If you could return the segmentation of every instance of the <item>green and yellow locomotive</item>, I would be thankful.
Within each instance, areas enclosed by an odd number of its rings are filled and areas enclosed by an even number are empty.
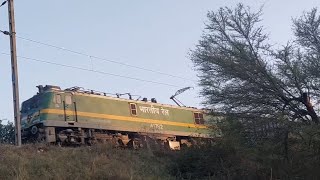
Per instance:
[[[213,134],[207,127],[207,117],[204,111],[199,109],[182,107],[157,103],[155,99],[151,101],[144,100],[134,100],[108,96],[104,93],[100,93],[93,91],[87,91],[77,87],[70,88],[63,90],[57,86],[37,86],[39,91],[36,95],[22,103],[21,115],[22,137],[23,141],[44,141],[48,143],[71,144],[91,144],[100,141],[111,141],[123,146],[127,146],[138,147],[143,146],[144,141],[150,139],[164,144],[168,144],[171,149],[180,149],[181,144],[190,145],[193,139],[202,138],[212,138],[212,136],[219,136],[219,133]]]

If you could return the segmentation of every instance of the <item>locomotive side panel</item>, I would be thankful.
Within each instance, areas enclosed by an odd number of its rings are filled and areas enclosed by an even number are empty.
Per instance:
[[[193,111],[181,108],[180,109],[163,106],[154,103],[146,103],[139,101],[127,101],[115,99],[109,99],[79,95],[76,97],[77,101],[77,108],[78,122],[89,123],[107,127],[108,129],[115,130],[139,132],[158,133],[189,136],[194,134],[198,137],[198,133],[206,133],[205,126],[195,124]],[[131,107],[133,104],[135,107]]]

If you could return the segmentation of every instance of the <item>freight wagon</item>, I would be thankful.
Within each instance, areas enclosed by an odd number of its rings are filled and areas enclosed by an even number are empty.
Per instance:
[[[165,144],[172,149],[180,149],[180,145],[191,145],[194,139],[203,138],[210,138],[219,136],[218,130],[214,133],[208,129],[207,121],[208,117],[204,111],[199,109],[160,104],[153,98],[150,102],[145,98],[142,100],[133,100],[130,95],[130,99],[109,96],[105,93],[96,92],[91,90],[87,91],[77,87],[70,88],[63,90],[57,86],[38,86],[38,93],[31,98],[22,103],[21,114],[21,118],[22,138],[24,142],[31,141],[44,141],[48,143],[55,143],[63,145],[71,145],[91,144],[99,142],[111,141],[121,146],[130,146],[136,148],[144,146],[149,139],[159,144]]]

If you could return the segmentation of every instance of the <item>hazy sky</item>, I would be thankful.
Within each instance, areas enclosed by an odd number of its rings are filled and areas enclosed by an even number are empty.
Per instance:
[[[256,10],[264,4],[263,24],[273,43],[283,44],[292,39],[291,24],[292,17],[296,17],[309,10],[313,7],[320,7],[320,1],[314,0],[252,0],[242,1],[220,0],[203,0],[199,1],[193,0],[161,0],[156,1],[144,0],[92,1],[66,0],[47,1],[15,0],[16,30],[18,36],[58,46],[103,58],[178,76],[184,77],[191,80],[184,80],[163,75],[131,68],[60,50],[37,44],[17,38],[17,49],[18,55],[42,60],[100,71],[152,81],[175,85],[176,87],[137,81],[129,79],[78,70],[18,58],[19,74],[20,100],[21,102],[33,96],[37,90],[35,86],[42,84],[58,85],[64,88],[76,86],[112,93],[123,93],[128,92],[150,98],[155,96],[162,103],[172,103],[169,97],[179,89],[191,85],[196,88],[177,97],[188,106],[200,106],[201,99],[198,94],[200,89],[196,86],[197,77],[192,64],[188,56],[189,51],[194,48],[200,38],[206,19],[206,13],[210,10],[216,10],[222,6],[233,6],[240,1]],[[0,75],[1,79],[0,108],[0,119],[4,119],[13,120],[13,111],[10,60],[9,56],[0,54]],[[0,30],[8,30],[7,6],[0,7]],[[9,53],[9,36],[0,35],[0,53]]]

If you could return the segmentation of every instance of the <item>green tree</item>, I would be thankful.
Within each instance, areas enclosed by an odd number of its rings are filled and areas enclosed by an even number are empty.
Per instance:
[[[0,143],[13,144],[15,143],[15,134],[14,130],[15,132],[14,126],[12,122],[9,122],[5,125],[2,124],[2,120],[0,120]]]
[[[211,108],[224,113],[231,118],[223,122],[221,128],[224,134],[225,143],[245,152],[254,152],[244,158],[253,160],[257,166],[261,166],[265,174],[270,174],[270,169],[283,178],[288,178],[312,175],[319,177],[317,170],[320,159],[320,146],[319,113],[315,107],[320,101],[320,17],[316,8],[293,20],[292,29],[295,37],[294,41],[289,41],[281,47],[273,46],[262,24],[262,9],[255,11],[239,3],[235,8],[224,7],[216,11],[211,11],[207,13],[208,20],[202,37],[195,49],[191,53],[191,59],[199,73],[201,90],[201,94],[207,100],[203,103]]]
[[[295,19],[293,28],[296,38],[294,42],[289,42],[281,48],[274,48],[270,42],[267,34],[263,32],[264,28],[261,24],[261,10],[257,12],[252,12],[249,8],[240,4],[234,9],[227,8],[222,8],[215,12],[208,12],[208,21],[205,32],[196,49],[192,51],[192,60],[200,73],[200,84],[203,88],[201,93],[208,99],[205,103],[222,111],[258,117],[282,114],[286,116],[291,121],[319,124],[319,118],[311,102],[319,102],[320,93],[319,89],[320,81],[319,65],[320,45],[320,19],[315,9],[299,18]]]

